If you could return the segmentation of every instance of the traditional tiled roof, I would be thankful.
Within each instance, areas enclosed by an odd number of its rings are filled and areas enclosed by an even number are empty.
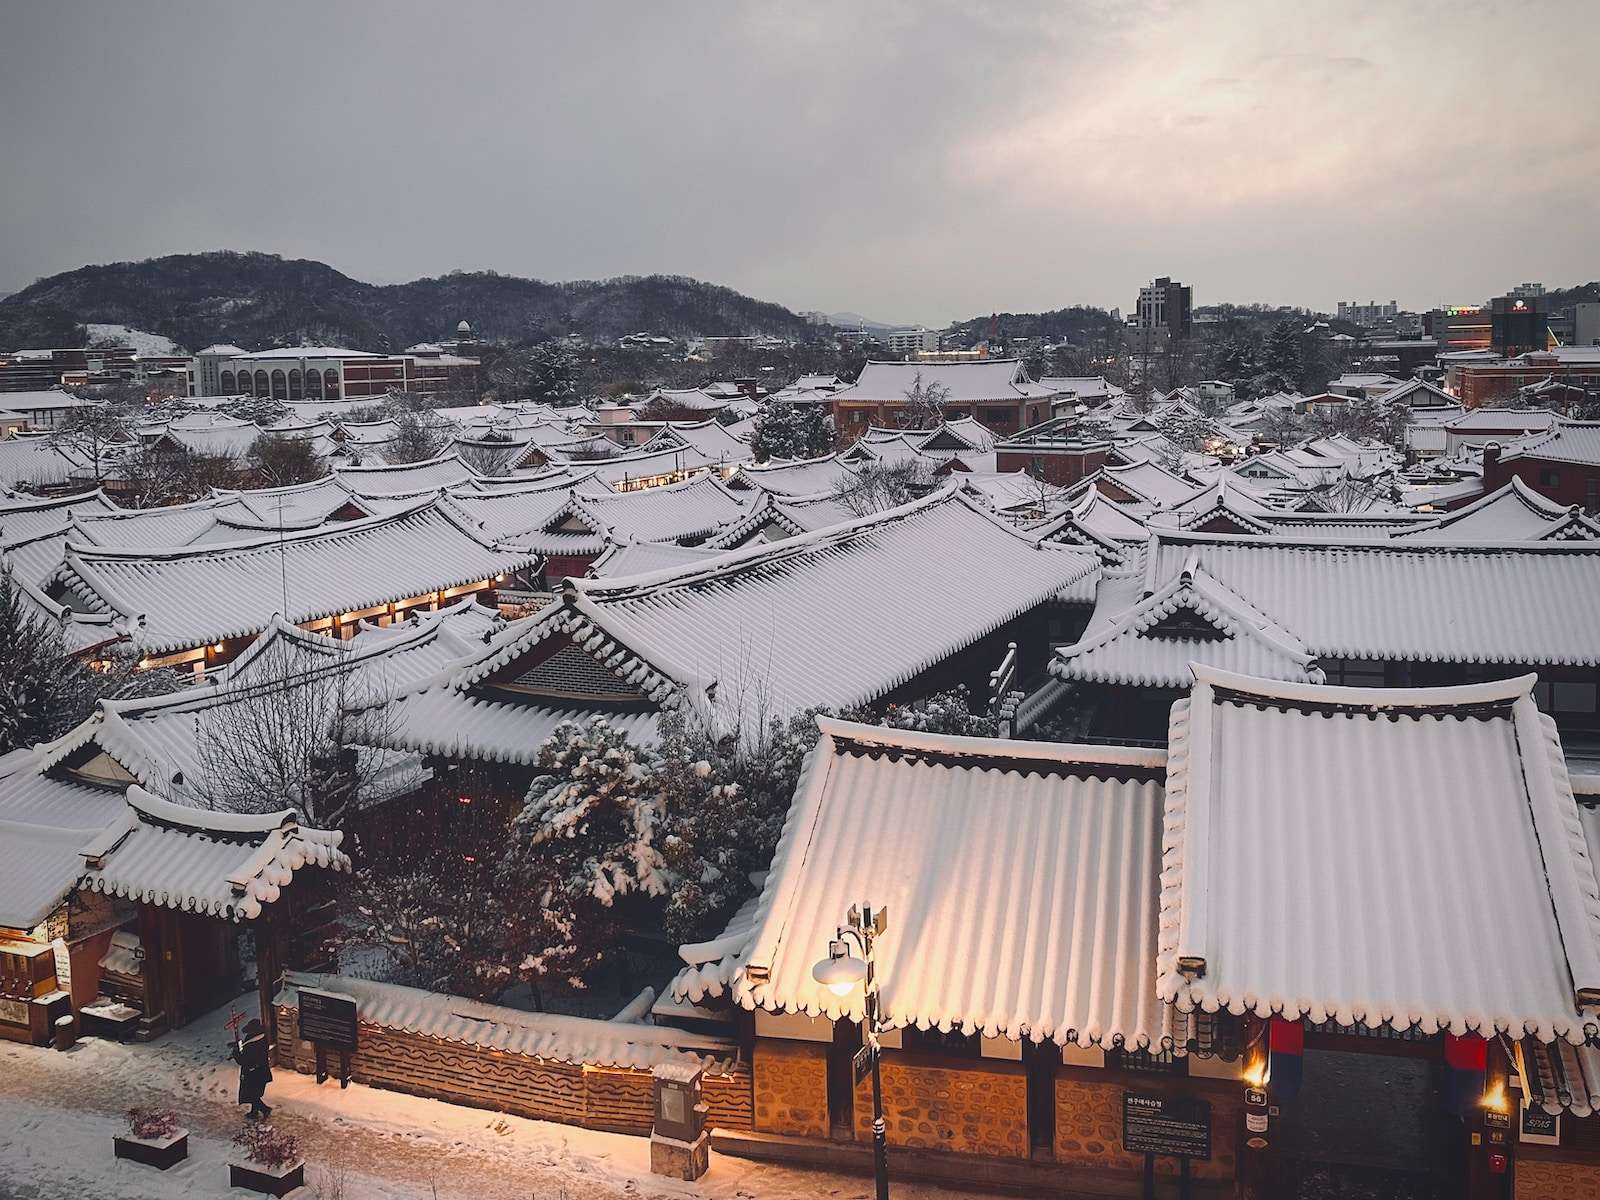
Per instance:
[[[845,482],[854,478],[855,474],[835,453],[807,460],[775,460],[759,464],[742,464],[734,482],[762,489],[781,497],[814,496],[832,492]]]
[[[531,552],[492,545],[446,500],[420,503],[398,513],[230,545],[174,550],[113,550],[71,542],[53,585],[92,611],[111,614],[126,626],[131,643],[144,655],[159,655],[258,632],[277,614],[299,624],[464,585],[524,569],[536,561]]]
[[[1454,546],[1392,537],[1342,541],[1279,537],[1233,536],[1162,530],[1154,532],[1146,554],[1145,594],[1153,594],[1185,570],[1197,567],[1294,635],[1322,663],[1338,658],[1536,665],[1600,665],[1600,627],[1593,619],[1595,595],[1600,595],[1600,545],[1578,542]]]
[[[690,998],[703,988],[712,953],[741,1007],[861,1020],[861,993],[840,998],[814,982],[811,970],[851,906],[862,902],[887,910],[888,927],[874,946],[885,1023],[1084,1046],[1173,1047],[1171,1014],[1156,998],[1154,985],[1163,755],[1144,751],[947,737],[823,721],[823,737],[807,762],[755,913],[739,916],[721,943],[686,948],[701,974],[678,982]]]
[[[234,920],[257,918],[305,866],[350,871],[349,857],[340,850],[343,833],[302,827],[289,811],[249,816],[208,811],[171,803],[136,785],[128,787],[126,814],[80,848],[83,888],[124,899]]]
[[[689,563],[697,563],[718,555],[719,550],[702,546],[681,546],[674,543],[636,542],[614,542],[590,564],[588,575],[594,578],[610,579],[676,568]]]
[[[1182,1009],[1393,1027],[1583,1042],[1600,1034],[1600,893],[1553,722],[1536,710],[1531,677],[1455,688],[1394,690],[1275,684],[1198,667],[1192,693],[1173,707],[1163,839],[1158,995]]]
[[[1600,467],[1600,421],[1563,421],[1544,434],[1530,437],[1522,441],[1502,456],[1502,462],[1518,459],[1561,462]]]
[[[1562,506],[1543,497],[1515,475],[1505,486],[1464,507],[1424,524],[1395,530],[1394,536],[1408,540],[1499,543],[1520,541],[1589,540],[1600,538],[1600,524],[1584,516],[1576,506]]]
[[[476,477],[476,472],[456,454],[447,454],[436,458],[415,463],[349,466],[339,468],[339,480],[350,490],[366,494],[412,494],[464,483]]]
[[[971,362],[943,363],[868,362],[863,367],[855,383],[834,393],[834,402],[906,403],[906,396],[919,375],[924,387],[936,386],[945,390],[944,404],[964,404],[1053,398],[1056,394],[1050,387],[1030,381],[1022,362],[1014,359],[989,359]]]
[[[1190,567],[1092,636],[1058,651],[1050,666],[1051,674],[1065,680],[1167,688],[1187,688],[1191,681],[1190,664],[1194,662],[1264,678],[1319,683],[1326,677],[1296,637],[1200,569]]]
[[[816,705],[850,706],[877,698],[1075,584],[1090,579],[1099,565],[1092,555],[1024,536],[956,491],[952,484],[921,502],[770,545],[751,547],[675,571],[618,582],[581,581],[572,602],[575,611],[677,681],[717,680],[715,707],[725,717],[753,720],[760,705],[782,715]],[[950,588],[945,581],[982,575],[1006,580],[1005,588]]]

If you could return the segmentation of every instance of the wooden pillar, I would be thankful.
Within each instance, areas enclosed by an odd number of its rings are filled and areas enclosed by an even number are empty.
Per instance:
[[[182,1024],[185,1020],[181,991],[182,947],[173,910],[147,903],[140,906],[138,927],[144,958],[142,965],[145,989],[145,1013],[141,1028],[141,1037],[149,1039]]]
[[[275,1008],[272,1003],[283,968],[284,960],[283,942],[285,925],[278,912],[278,905],[267,905],[255,922],[256,955],[260,1017],[263,1026],[268,1032],[269,1040],[275,1040],[277,1035]],[[280,895],[280,902],[286,897]]]

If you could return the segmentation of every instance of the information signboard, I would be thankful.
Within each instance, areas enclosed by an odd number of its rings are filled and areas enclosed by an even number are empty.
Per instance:
[[[1209,1159],[1211,1152],[1211,1112],[1209,1103],[1184,1097],[1147,1095],[1125,1091],[1123,1098],[1122,1139],[1124,1149],[1129,1152],[1203,1159]]]
[[[356,1001],[350,996],[303,987],[298,989],[299,1003],[299,1037],[320,1046],[353,1053],[357,1048],[357,1031],[358,1009]]]

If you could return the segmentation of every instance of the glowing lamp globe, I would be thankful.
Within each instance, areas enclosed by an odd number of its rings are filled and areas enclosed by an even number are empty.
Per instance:
[[[848,995],[866,977],[866,964],[858,958],[846,954],[839,957],[831,957],[821,960],[814,965],[812,972],[814,980],[838,996]]]

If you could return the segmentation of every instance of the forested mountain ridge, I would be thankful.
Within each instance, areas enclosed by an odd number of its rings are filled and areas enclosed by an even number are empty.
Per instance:
[[[42,279],[0,301],[0,349],[82,344],[82,326],[92,322],[123,325],[167,336],[191,351],[216,342],[230,342],[250,350],[311,342],[377,351],[453,336],[457,323],[465,318],[481,338],[512,341],[537,340],[573,333],[600,340],[640,331],[683,337],[707,334],[761,334],[802,339],[816,332],[802,317],[777,304],[756,300],[724,287],[676,276],[628,276],[605,280],[553,283],[490,272],[459,272],[392,285],[376,285],[353,279],[324,263],[255,252],[221,251],[88,266]]]

